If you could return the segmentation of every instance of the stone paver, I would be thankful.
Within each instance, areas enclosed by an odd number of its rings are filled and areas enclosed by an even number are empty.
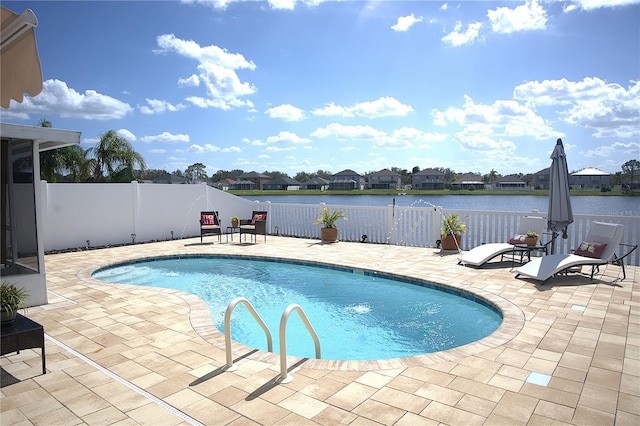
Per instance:
[[[0,389],[0,425],[66,424],[123,425],[242,424],[411,425],[466,424],[569,424],[578,425],[637,424],[640,417],[640,288],[637,281],[638,267],[627,267],[627,280],[619,281],[618,267],[610,266],[592,282],[583,275],[557,277],[544,284],[515,278],[508,262],[479,269],[466,268],[457,264],[457,255],[429,249],[354,243],[321,244],[316,240],[268,236],[267,242],[244,244],[197,238],[49,255],[45,258],[50,304],[29,309],[27,315],[44,325],[46,334],[47,375],[39,375],[40,355],[37,349],[1,357],[1,368],[19,381]],[[440,353],[408,358],[359,362],[290,359],[292,383],[278,383],[280,357],[233,344],[236,371],[225,371],[224,337],[212,326],[205,303],[196,297],[179,291],[101,283],[90,277],[96,268],[123,261],[160,255],[215,254],[290,258],[404,275],[470,291],[498,305],[506,319],[498,331],[482,341]],[[547,387],[527,382],[532,372],[551,376]]]

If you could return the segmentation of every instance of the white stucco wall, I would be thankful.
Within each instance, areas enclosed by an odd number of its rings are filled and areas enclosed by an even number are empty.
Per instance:
[[[223,226],[229,226],[231,214],[249,219],[255,203],[204,185],[140,184],[136,182],[112,184],[69,184],[49,183],[42,181],[41,186],[43,203],[44,223],[42,228],[45,251],[82,247],[86,247],[88,239],[91,246],[130,243],[134,233],[136,242],[171,239],[171,230],[174,238],[185,238],[199,235],[199,211],[217,210]]]

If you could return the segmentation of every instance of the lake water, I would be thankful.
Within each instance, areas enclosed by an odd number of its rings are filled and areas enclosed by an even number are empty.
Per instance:
[[[433,206],[440,206],[446,209],[461,210],[509,211],[528,212],[535,210],[546,213],[548,206],[548,196],[520,195],[431,195],[427,196],[413,195],[390,196],[386,195],[283,195],[281,196],[248,196],[242,197],[254,201],[270,201],[274,203],[315,204],[324,203],[329,205],[362,206],[384,206],[393,204],[395,199],[396,205],[408,207]],[[573,213],[578,214],[640,216],[640,198],[627,196],[572,196],[572,203]]]

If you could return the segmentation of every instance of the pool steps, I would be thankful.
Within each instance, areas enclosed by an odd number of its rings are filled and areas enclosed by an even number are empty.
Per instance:
[[[280,323],[280,361],[281,373],[277,381],[280,383],[290,383],[294,379],[287,373],[286,349],[286,327],[289,316],[292,312],[297,311],[309,333],[314,340],[316,359],[321,359],[321,349],[318,336],[302,307],[296,304],[291,304],[285,310],[282,315]],[[231,350],[231,329],[230,322],[232,311],[237,305],[241,303],[245,305],[254,318],[265,332],[267,339],[268,351],[273,353],[273,341],[271,332],[266,324],[249,301],[243,297],[238,297],[231,301],[226,309],[224,321],[225,350],[226,354],[226,366],[225,371],[235,371],[238,367],[234,365]]]

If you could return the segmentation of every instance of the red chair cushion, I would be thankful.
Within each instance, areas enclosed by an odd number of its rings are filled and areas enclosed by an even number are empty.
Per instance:
[[[201,216],[201,224],[204,225],[218,225],[216,216],[212,214],[204,214],[202,215]]]
[[[508,242],[510,244],[516,245],[520,245],[525,244],[526,235],[515,234]]]
[[[256,220],[257,221],[261,221],[266,220],[266,214],[254,214],[253,219],[252,217],[251,225],[255,225]]]
[[[602,243],[582,242],[576,250],[575,253],[577,255],[593,258],[601,258],[604,251],[608,244]]]

